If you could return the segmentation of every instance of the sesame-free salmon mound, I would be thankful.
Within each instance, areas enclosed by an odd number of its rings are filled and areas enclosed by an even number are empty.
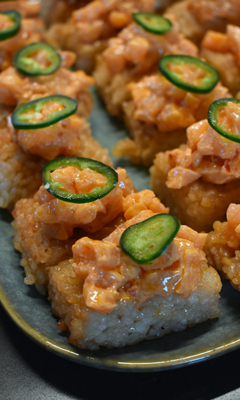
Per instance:
[[[85,119],[74,115],[70,117],[46,128],[31,130],[32,131],[22,130],[16,131],[9,124],[7,127],[0,129],[0,165],[1,169],[0,180],[0,207],[11,209],[18,199],[34,196],[33,195],[40,186],[42,182],[42,168],[46,161],[53,159],[59,156],[75,156],[95,159],[112,166],[112,162],[107,149],[103,149],[99,143],[92,137],[89,124]]]
[[[124,118],[131,137],[119,141],[114,149],[114,155],[118,157],[129,157],[132,162],[139,163],[150,166],[156,153],[175,148],[186,142],[186,128],[194,123],[207,117],[208,109],[212,102],[220,98],[231,96],[227,89],[219,82],[208,94],[202,94],[192,93],[177,87],[160,74],[157,74],[145,77],[136,83],[130,83],[128,87],[131,97],[131,99],[123,104]],[[202,76],[198,69],[185,65],[180,67],[175,72],[187,77],[189,83],[197,82]]]
[[[240,204],[231,204],[229,205],[226,216],[228,220],[224,222],[216,221],[213,225],[213,230],[208,234],[204,248],[208,261],[214,267],[223,274],[225,278],[229,279],[231,283],[236,289],[240,290]]]
[[[96,68],[93,75],[100,94],[106,103],[107,109],[111,114],[119,117],[123,117],[122,103],[130,99],[130,93],[127,85],[131,82],[139,81],[143,76],[155,73],[158,69],[158,64],[160,56],[168,54],[185,54],[193,56],[197,56],[198,50],[194,44],[185,38],[179,31],[177,21],[170,15],[165,16],[171,20],[173,26],[171,31],[162,35],[158,35],[148,32],[136,23],[132,23],[120,32],[117,37],[113,38],[108,42],[108,46],[104,52],[97,57]]]
[[[203,231],[208,232],[212,229],[214,221],[218,220],[223,221],[225,217],[226,210],[229,204],[233,201],[238,201],[240,194],[240,180],[222,185],[215,185],[204,181],[200,179],[180,189],[171,189],[166,186],[167,174],[163,172],[169,165],[165,159],[166,164],[162,164],[165,162],[158,156],[157,156],[151,169],[151,185],[153,190],[157,195],[170,209],[172,214],[178,217],[182,223],[186,224],[199,232]]]
[[[164,153],[158,153],[150,170],[151,176],[151,184],[154,191],[161,200],[170,208],[170,212],[179,218],[181,222],[188,225],[198,231],[204,231],[209,232],[212,228],[213,222],[217,220],[224,221],[225,217],[226,211],[230,203],[237,203],[240,195],[239,151],[240,147],[239,143],[226,139],[221,136],[209,126],[206,119],[190,126],[187,130],[187,136],[188,140],[186,145],[181,145],[180,148],[168,151]],[[229,102],[228,105],[222,115],[222,124],[228,128],[232,124],[239,132],[238,112],[239,114],[239,105]]]
[[[33,198],[27,199],[22,199],[17,202],[13,211],[14,220],[13,225],[16,230],[14,240],[15,248],[22,254],[21,265],[24,267],[26,276],[25,283],[30,285],[35,284],[36,288],[42,293],[45,293],[48,281],[47,268],[60,262],[72,256],[72,246],[79,237],[86,235],[86,231],[90,235],[99,233],[99,237],[103,237],[109,234],[115,227],[118,222],[117,217],[122,218],[124,197],[135,192],[135,188],[123,169],[118,169],[119,183],[110,193],[103,198],[90,203],[78,204],[74,204],[62,201],[51,196],[42,185]],[[58,169],[52,174],[57,181],[62,183],[66,189],[75,188],[76,193],[86,193],[90,191],[95,187],[102,187],[106,182],[106,178],[99,174],[91,171],[88,169],[81,171],[72,167]],[[128,201],[127,206],[130,210],[130,212],[134,212],[134,206]],[[147,203],[148,199],[144,201]]]
[[[74,51],[77,55],[76,67],[90,73],[92,72],[95,66],[95,61],[96,55],[102,52],[106,47],[109,38],[116,36],[118,32],[132,22],[132,13],[137,12],[153,12],[155,8],[155,0],[112,0],[108,1],[102,0],[96,0],[91,2],[84,7],[81,7],[73,12],[70,19],[64,23],[57,23],[52,25],[45,35],[46,41],[57,47]]]
[[[73,247],[73,259],[67,260],[49,269],[49,297],[51,301],[53,314],[60,318],[58,327],[68,332],[70,343],[83,349],[98,350],[99,346],[114,347],[120,347],[133,344],[145,339],[151,339],[159,337],[172,331],[180,331],[190,326],[218,316],[218,300],[221,287],[220,277],[212,267],[208,267],[204,253],[201,249],[205,241],[206,234],[199,234],[187,227],[182,226],[177,236],[164,253],[150,264],[138,265],[127,256],[122,253],[119,247],[119,241],[121,234],[128,226],[141,221],[155,214],[147,209],[120,226],[106,238],[101,241],[95,241],[85,238],[78,240]],[[107,253],[107,259],[102,256]]]

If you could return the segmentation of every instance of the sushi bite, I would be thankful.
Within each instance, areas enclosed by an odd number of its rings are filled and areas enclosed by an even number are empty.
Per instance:
[[[180,331],[189,326],[217,317],[219,292],[221,288],[221,280],[215,269],[208,266],[202,247],[207,235],[198,233],[185,226],[181,226],[174,217],[166,213],[157,214],[149,210],[145,210],[119,226],[107,237],[102,240],[93,240],[86,237],[80,238],[73,246],[73,258],[65,261],[49,269],[49,282],[48,291],[52,306],[53,314],[60,318],[58,327],[68,332],[70,343],[83,349],[98,350],[99,346],[120,347],[136,343],[144,339],[154,339],[172,331]]]
[[[209,111],[208,120],[203,120],[187,128],[187,144],[166,152],[158,153],[150,170],[152,188],[159,197],[181,221],[196,230],[210,232],[213,222],[217,220],[223,221],[229,204],[238,202],[240,192],[239,153],[240,155],[239,130],[240,101],[232,98],[216,100],[211,106]]]
[[[108,1],[100,0],[96,0],[74,11],[68,21],[63,24],[60,23],[52,25],[45,35],[46,40],[55,47],[74,51],[77,56],[76,65],[78,69],[82,69],[89,73],[92,72],[95,66],[95,57],[106,48],[107,44],[109,38],[116,36],[118,32],[132,22],[132,13],[137,12],[153,12],[155,9],[155,0],[114,0]]]
[[[127,156],[135,163],[142,163],[148,166],[152,164],[154,157],[157,153],[175,148],[186,142],[186,128],[194,123],[207,117],[209,107],[214,100],[225,97],[231,96],[227,88],[220,83],[218,71],[208,64],[198,58],[184,55],[167,55],[160,58],[159,66],[160,72],[149,76],[145,76],[137,82],[133,82],[128,85],[128,89],[130,94],[130,100],[124,102],[123,107],[124,115],[124,119],[129,130],[130,137],[122,140],[118,142],[114,149],[114,156],[121,157]]]
[[[179,32],[177,22],[170,15],[162,16],[156,15],[148,20],[146,15],[145,20],[137,13],[135,16],[135,22],[131,24],[120,32],[118,36],[110,40],[107,48],[102,54],[97,57],[97,64],[94,72],[94,76],[97,88],[105,103],[108,111],[113,115],[119,117],[123,117],[122,103],[130,99],[130,92],[128,88],[128,84],[139,80],[146,75],[152,74],[158,70],[158,64],[160,56],[168,54],[185,54],[193,56],[197,56],[198,50],[195,45],[188,40]]]
[[[25,284],[35,284],[36,288],[42,293],[46,292],[48,281],[48,268],[72,256],[72,246],[78,238],[88,234],[106,235],[114,229],[118,217],[122,218],[124,197],[136,190],[123,169],[116,171],[106,165],[89,159],[74,157],[65,157],[49,162],[44,168],[46,179],[44,183],[32,198],[18,200],[13,211],[14,220],[13,225],[16,230],[14,241],[15,248],[21,252],[21,265],[25,268]],[[77,202],[73,199],[77,198]]]
[[[42,181],[41,174],[41,169],[46,160],[51,160],[60,156],[73,156],[88,157],[112,165],[112,161],[108,153],[108,149],[103,149],[101,145],[92,137],[89,123],[83,118],[74,115],[77,109],[78,104],[76,100],[62,95],[52,95],[44,97],[25,103],[21,103],[11,116],[7,127],[0,129],[0,166],[1,170],[0,181],[0,207],[11,209],[15,202],[23,197],[31,197],[39,187]]]

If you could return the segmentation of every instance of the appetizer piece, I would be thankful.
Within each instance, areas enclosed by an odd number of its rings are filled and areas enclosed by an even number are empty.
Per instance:
[[[174,15],[178,19],[180,30],[184,35],[186,37],[198,43],[203,37],[207,30],[211,29],[215,31],[219,31],[223,32],[225,29],[227,24],[232,23],[238,25],[240,24],[240,4],[238,0],[199,0],[195,1],[191,0],[185,0],[177,2],[168,8],[166,12]]]
[[[68,332],[70,343],[83,349],[98,350],[99,346],[120,347],[136,343],[144,339],[152,339],[173,331],[180,331],[192,325],[218,316],[218,300],[221,287],[220,277],[214,269],[208,266],[205,255],[202,250],[206,235],[200,234],[185,226],[181,226],[176,218],[168,214],[145,210],[116,228],[109,236],[102,240],[94,240],[87,237],[80,238],[73,246],[73,258],[60,263],[50,268],[48,292],[52,305],[52,313],[60,318],[58,327]]]
[[[75,61],[76,57],[74,53],[66,51],[58,52],[51,46],[45,43],[37,42],[22,48],[15,54],[13,62],[14,66],[9,67],[0,74],[0,102],[4,105],[11,106],[15,108],[19,103],[29,101],[44,96],[56,94],[61,94],[76,99],[78,103],[77,115],[87,118],[89,117],[93,107],[93,100],[89,89],[94,83],[93,79],[82,71],[70,71],[69,69]]]
[[[53,25],[45,35],[46,40],[55,47],[74,51],[77,55],[77,60],[76,65],[78,69],[82,69],[89,73],[92,72],[95,66],[95,58],[97,54],[101,52],[106,48],[108,39],[117,35],[118,32],[132,22],[132,13],[140,11],[143,12],[153,12],[155,8],[155,0],[113,0],[109,1],[101,0],[96,0],[73,12],[71,17],[66,23]]]
[[[187,128],[187,144],[173,150],[162,153],[158,153],[150,170],[152,188],[157,195],[183,223],[198,231],[211,231],[214,220],[224,221],[226,210],[230,203],[237,203],[240,195],[240,127],[239,123],[240,109],[240,100],[232,99],[221,99],[214,102],[209,109],[208,120],[201,121]]]
[[[114,170],[106,165],[90,159],[65,157],[51,161],[44,166],[43,177],[43,184],[32,199],[22,199],[17,202],[13,212],[14,220],[13,225],[16,230],[14,245],[22,254],[21,264],[24,268],[26,276],[25,283],[30,285],[34,283],[40,292],[45,292],[48,281],[48,267],[56,264],[63,260],[72,257],[72,246],[78,238],[85,236],[86,232],[90,235],[96,232],[101,238],[109,234],[115,227],[118,222],[116,218],[122,220],[123,208],[123,198],[135,191],[130,179],[126,177],[126,171],[122,169]]]
[[[130,93],[131,99],[123,104],[124,118],[130,133],[131,139],[127,138],[118,142],[114,149],[114,156],[121,157],[127,156],[135,163],[142,163],[145,165],[150,166],[156,153],[175,148],[181,144],[186,142],[186,128],[194,123],[207,117],[208,109],[213,101],[223,97],[229,97],[231,96],[227,89],[218,83],[219,75],[217,71],[210,65],[197,58],[183,55],[166,55],[161,58],[159,64],[160,74],[155,74],[150,76],[146,76],[137,82],[133,82],[128,85],[128,89]]]
[[[208,234],[204,248],[209,263],[217,269],[225,278],[229,279],[233,287],[240,290],[240,218],[240,204],[230,204],[227,210],[226,216],[227,220],[226,222],[215,221],[213,225],[213,230]]]
[[[44,26],[42,19],[23,19],[18,11],[10,10],[0,12],[0,71],[1,71],[12,65],[13,56],[19,49],[31,43],[40,41]]]
[[[229,88],[230,92],[234,95],[240,90],[240,28],[236,26],[232,25],[227,25],[226,32],[225,34],[212,31],[208,31],[205,36],[201,44],[201,53],[204,58],[219,71],[223,84]],[[240,11],[240,4],[239,6],[239,13]]]
[[[59,156],[79,156],[92,158],[103,162],[112,166],[112,161],[108,154],[107,150],[102,148],[100,144],[91,136],[90,126],[86,120],[75,115],[73,115],[77,108],[77,101],[71,98],[60,95],[53,95],[32,101],[28,103],[22,103],[14,112],[11,117],[13,127],[10,123],[7,127],[0,129],[0,167],[1,171],[0,180],[0,207],[6,208],[11,208],[17,200],[23,197],[29,197],[34,194],[41,184],[41,170],[44,163]]]
[[[5,0],[7,1],[1,0],[0,3],[0,13],[4,11],[11,10],[15,10],[19,12],[24,18],[29,17],[33,17],[38,15],[40,11],[41,7],[41,0],[36,0],[32,1],[26,0]]]
[[[130,92],[128,88],[128,83],[138,81],[145,75],[154,73],[157,71],[160,55],[169,54],[185,54],[193,56],[197,55],[197,50],[196,46],[186,39],[179,33],[177,24],[173,18],[169,15],[166,17],[155,15],[150,20],[141,18],[142,14],[137,13],[135,16],[135,23],[133,23],[121,31],[117,37],[110,40],[107,48],[102,54],[97,57],[97,65],[94,74],[95,81],[99,91],[105,102],[108,110],[111,114],[119,117],[123,116],[122,103],[130,98]],[[153,28],[157,25],[158,29]]]

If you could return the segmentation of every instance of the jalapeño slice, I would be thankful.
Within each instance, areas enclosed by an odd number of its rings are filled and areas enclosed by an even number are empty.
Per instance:
[[[216,86],[220,79],[218,71],[214,67],[198,58],[186,55],[166,55],[161,58],[159,62],[159,69],[163,76],[176,86],[184,90],[191,92],[202,94],[208,93]],[[174,71],[174,67],[181,71],[181,68],[187,66],[199,73],[198,83],[196,84],[191,83],[184,80],[182,74]],[[195,75],[195,72],[192,73]]]
[[[228,130],[225,126],[220,124],[219,122],[218,113],[221,108],[227,107],[228,103],[230,102],[234,103],[239,104],[239,113],[238,117],[240,117],[240,101],[239,99],[231,98],[223,98],[213,102],[209,108],[208,113],[208,121],[210,126],[218,133],[222,136],[234,142],[240,143],[240,135],[236,134],[235,132]]]
[[[172,215],[163,213],[164,214],[158,214],[143,221],[127,228],[123,233],[120,239],[120,244],[122,251],[139,264],[145,264],[149,263],[162,255],[177,234],[180,228],[180,221]]]
[[[172,30],[172,23],[168,18],[155,14],[151,13],[147,13],[137,12],[139,13],[134,13],[132,14],[133,20],[145,30],[149,32],[154,34],[161,35],[167,33]]]
[[[24,129],[28,130],[33,129],[44,128],[54,124],[59,121],[65,119],[70,116],[76,112],[78,106],[78,102],[74,99],[66,96],[60,95],[53,95],[45,97],[25,103],[20,104],[15,110],[11,116],[11,120],[12,124],[15,129]],[[45,105],[53,103],[59,104],[60,110],[54,111],[48,114],[46,119],[41,119],[44,118],[41,113]]]
[[[0,12],[0,16],[2,15],[6,16],[10,23],[10,25],[8,28],[1,30],[0,31],[0,41],[2,41],[10,38],[16,35],[20,29],[21,25],[21,15],[18,11],[12,10],[6,10],[8,11],[4,11]]]
[[[40,42],[36,42],[28,45],[20,49],[14,56],[13,63],[16,69],[23,74],[30,76],[49,75],[53,73],[60,67],[61,63],[61,57],[59,53],[55,49],[55,48],[48,44]],[[40,58],[38,61],[38,54],[40,51]]]
[[[92,202],[105,196],[113,190],[118,183],[118,175],[115,170],[108,166],[98,161],[86,158],[76,157],[62,157],[50,161],[44,165],[42,177],[45,189],[53,196],[61,200],[66,202],[77,203],[87,203]],[[51,174],[54,171],[59,168],[67,167],[72,166],[77,168],[81,170],[88,168],[99,173],[107,178],[107,181],[104,187],[95,187],[91,192],[87,193],[73,193],[65,190],[62,184],[53,180]]]

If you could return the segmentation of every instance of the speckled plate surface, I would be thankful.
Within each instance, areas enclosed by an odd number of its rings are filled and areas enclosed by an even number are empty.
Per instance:
[[[11,216],[6,210],[0,210],[0,300],[4,308],[19,327],[32,339],[52,352],[82,364],[107,369],[112,369],[122,371],[151,371],[183,366],[190,363],[198,362],[240,347],[240,292],[234,290],[228,282],[224,282],[219,303],[220,313],[218,319],[208,321],[181,332],[169,334],[158,340],[145,341],[133,346],[129,346],[121,349],[102,349],[97,352],[82,351],[69,345],[66,335],[57,329],[57,321],[50,313],[50,305],[45,297],[41,296],[34,287],[27,287],[23,281],[24,276],[23,269],[20,265],[20,256],[14,249],[12,242],[14,231],[11,225]],[[96,98],[96,105],[91,119],[91,123],[94,136],[106,147],[111,148],[117,140],[125,136],[124,126],[119,126],[114,119],[108,116],[98,98]],[[126,159],[115,160],[115,167],[119,165],[127,169],[138,190],[149,187],[149,176],[146,170],[132,166]]]

